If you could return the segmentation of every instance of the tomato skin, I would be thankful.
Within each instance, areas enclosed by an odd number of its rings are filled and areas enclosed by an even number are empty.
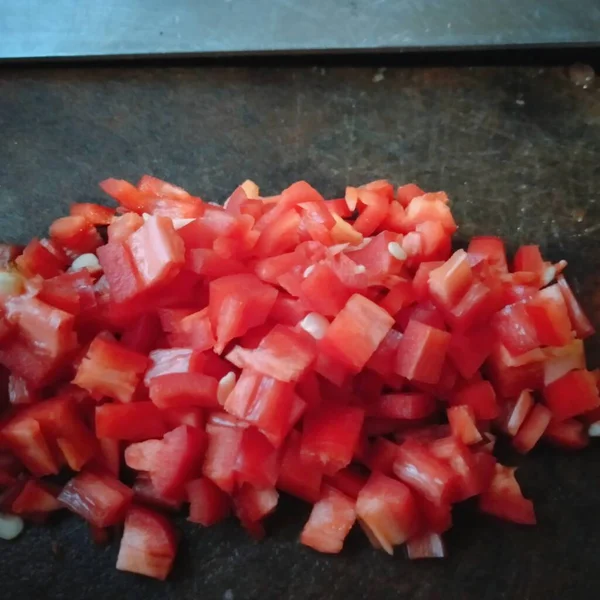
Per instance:
[[[467,251],[471,258],[478,262],[484,259],[493,267],[499,271],[504,272],[508,272],[506,254],[504,243],[500,238],[492,236],[479,236],[471,238]]]
[[[206,527],[218,523],[227,517],[230,513],[231,507],[229,496],[226,494],[209,479],[203,476],[202,478],[189,481],[186,485],[187,496],[190,503],[190,511],[188,519],[191,522],[200,524]]]
[[[84,216],[69,216],[56,219],[49,228],[51,239],[64,248],[79,254],[94,252],[97,248],[103,244],[103,240],[94,226]]]
[[[436,384],[440,378],[448,346],[450,342],[450,334],[430,326],[411,319],[398,346],[396,373],[408,379],[425,383]]]
[[[458,250],[442,265],[431,271],[429,274],[428,282],[429,292],[434,301],[449,309],[455,305],[465,294],[473,282],[473,276],[467,254],[462,250]]]
[[[541,345],[556,346],[562,346],[567,344],[572,340],[571,323],[564,299],[558,283],[542,289],[527,303],[526,308],[529,315],[533,322]]]
[[[265,436],[253,427],[247,427],[243,433],[235,465],[236,479],[239,485],[246,483],[257,488],[271,488],[275,486],[278,478],[280,457],[278,451],[270,443]]]
[[[134,186],[126,181],[109,178],[103,181],[99,184],[102,190],[117,201],[125,208],[130,211],[140,213],[149,212],[147,201],[143,194]]]
[[[18,257],[15,258],[15,265],[28,277],[32,277],[38,275],[45,279],[57,276],[63,272],[67,266],[69,260],[52,252],[38,238],[33,238]]]
[[[177,545],[175,531],[169,520],[163,516],[149,509],[134,505],[127,512],[125,519],[124,531],[119,550],[116,566],[118,570],[141,574],[161,580],[165,580],[170,572],[175,557]]]
[[[496,464],[493,478],[488,489],[483,492],[479,498],[479,507],[481,511],[509,521],[526,525],[536,525],[536,519],[532,501],[524,498],[514,474],[517,469]]]
[[[126,511],[133,497],[133,491],[109,474],[87,470],[80,473],[68,482],[59,495],[58,500],[69,509],[97,527],[105,527],[122,522]]]
[[[496,338],[495,332],[488,326],[476,327],[465,332],[457,331],[453,331],[449,344],[448,351],[448,357],[463,378],[468,379],[472,378],[481,367],[492,351]]]
[[[134,298],[139,295],[142,289],[135,267],[133,257],[128,249],[122,242],[114,241],[110,241],[109,243],[99,248],[96,253],[99,261],[109,285],[111,299],[115,302],[123,302]]]
[[[300,537],[301,543],[320,552],[336,554],[342,550],[344,540],[355,522],[356,516],[354,501],[335,489],[325,486],[321,498],[313,507],[310,517],[304,528]]]
[[[403,543],[419,530],[420,518],[415,498],[409,487],[403,483],[374,471],[359,493],[356,504],[356,511],[359,522],[372,544],[377,548],[381,548],[389,554],[393,554],[393,547]]]
[[[409,183],[404,185],[397,188],[396,193],[396,200],[403,206],[407,206],[410,202],[412,200],[417,197],[423,196],[425,193],[420,187],[413,183]]]
[[[556,419],[560,421],[583,414],[600,406],[600,398],[593,375],[588,370],[576,370],[568,373],[544,388],[544,399]]]

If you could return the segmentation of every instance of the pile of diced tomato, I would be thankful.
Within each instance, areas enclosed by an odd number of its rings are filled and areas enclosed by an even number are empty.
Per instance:
[[[25,247],[0,246],[0,303],[0,512],[37,522],[65,507],[87,521],[96,540],[105,540],[115,525],[123,531],[116,568],[163,579],[171,572],[178,539],[167,512],[185,510],[191,522],[208,527],[233,514],[254,538],[264,537],[264,519],[276,509],[281,491],[313,505],[300,537],[301,543],[321,552],[338,553],[356,522],[373,545],[389,553],[404,543],[411,558],[444,556],[442,534],[452,526],[452,505],[476,496],[480,511],[521,524],[535,524],[534,504],[522,495],[513,467],[501,465],[492,453],[499,433],[522,454],[544,442],[572,449],[584,448],[600,428],[599,372],[587,371],[582,340],[595,332],[562,273],[566,263],[545,262],[537,245],[522,246],[509,264],[502,239],[475,236],[466,249],[452,250],[451,237],[457,228],[445,192],[427,193],[412,183],[396,189],[385,180],[345,189],[345,197],[327,200],[306,182],[297,182],[276,196],[264,197],[250,180],[236,189],[221,208],[157,178],[144,176],[137,186],[109,178],[100,187],[120,205],[116,208],[80,203],[51,225],[48,238],[34,239]]]

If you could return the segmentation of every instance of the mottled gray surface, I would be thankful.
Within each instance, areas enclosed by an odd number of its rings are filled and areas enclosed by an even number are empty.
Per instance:
[[[385,176],[397,182],[416,181],[428,189],[445,189],[452,196],[462,239],[479,232],[505,235],[510,247],[536,240],[551,259],[568,258],[570,276],[596,324],[600,326],[599,257],[600,221],[600,90],[575,88],[561,68],[387,69],[375,84],[376,69],[326,68],[188,68],[0,71],[0,199],[0,237],[18,242],[40,233],[74,201],[101,199],[96,182],[109,176],[135,179],[145,171],[169,179],[211,200],[221,200],[241,181],[251,176],[270,193],[299,178],[306,178],[329,196],[340,194],[345,185]],[[0,544],[0,597],[5,600],[34,596],[38,598],[251,599],[398,598],[415,600],[597,598],[600,581],[598,546],[600,531],[600,445],[570,455],[544,448],[512,461],[520,464],[524,491],[535,500],[540,524],[532,529],[498,523],[464,508],[456,517],[457,526],[447,537],[450,559],[439,562],[408,563],[401,555],[391,558],[372,550],[359,532],[353,532],[347,548],[337,557],[319,556],[295,541],[308,512],[302,505],[288,500],[269,524],[270,535],[262,544],[253,543],[234,522],[204,530],[180,522],[185,535],[172,579],[164,585],[113,570],[118,545],[98,550],[88,538],[85,525],[66,517],[49,527],[32,528],[17,542]],[[590,345],[596,365],[599,357],[597,340]],[[53,541],[61,548],[57,557],[51,550]]]

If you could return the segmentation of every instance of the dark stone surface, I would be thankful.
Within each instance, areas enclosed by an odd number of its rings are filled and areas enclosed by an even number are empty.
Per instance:
[[[0,70],[0,238],[22,242],[40,233],[74,201],[101,199],[96,182],[108,176],[135,179],[146,171],[179,184],[211,200],[223,200],[239,181],[251,177],[270,193],[297,179],[306,178],[329,196],[342,193],[344,185],[386,176],[396,182],[416,181],[426,188],[448,190],[460,226],[459,241],[479,232],[505,235],[512,250],[521,242],[538,242],[550,259],[566,258],[570,264],[568,274],[596,324],[600,325],[600,256],[597,251],[600,234],[600,95],[597,87],[585,91],[572,85],[563,68],[386,69],[380,82],[374,83],[375,68],[174,68]],[[179,522],[185,534],[173,576],[165,585],[114,571],[117,543],[100,550],[93,545],[84,524],[67,516],[47,527],[31,527],[17,542],[0,544],[0,597],[4,600],[28,597],[61,599],[86,598],[198,599],[403,598],[415,600],[597,598],[600,574],[597,544],[600,537],[600,448],[597,444],[579,454],[567,454],[541,447],[524,458],[512,457],[520,469],[524,492],[536,501],[539,525],[531,529],[499,523],[466,507],[455,516],[457,525],[446,538],[450,556],[446,561],[414,563],[375,552],[357,530],[339,557],[319,556],[296,542],[308,511],[300,504],[287,499],[269,524],[270,537],[256,544],[233,522],[205,530]],[[592,363],[598,365],[598,341],[590,343]]]

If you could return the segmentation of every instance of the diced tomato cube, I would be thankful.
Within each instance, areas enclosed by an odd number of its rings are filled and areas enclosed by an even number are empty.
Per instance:
[[[234,427],[220,426],[212,426],[207,430],[208,436],[208,445],[206,451],[204,464],[202,470],[203,475],[209,479],[225,492],[230,493],[233,491],[235,484],[235,466],[243,434],[243,429]]]
[[[572,420],[560,421],[551,420],[543,434],[543,438],[553,444],[562,448],[573,449],[578,450],[586,447],[589,443],[589,438],[585,424],[572,418]]]
[[[190,503],[189,521],[200,524],[206,527],[218,523],[228,516],[231,509],[231,504],[228,496],[208,478],[204,477],[186,483],[187,497]]]
[[[528,312],[526,304],[522,303],[518,303],[506,307],[496,314],[493,319],[493,325],[499,340],[513,356],[517,356],[539,347],[540,343],[535,325]]]
[[[563,275],[558,275],[557,280],[559,287],[565,301],[573,329],[575,330],[579,338],[584,339],[596,333],[594,327],[585,314],[581,306],[577,300],[570,287]]]
[[[324,479],[325,484],[336,489],[351,498],[356,499],[367,481],[367,477],[351,467],[347,467],[332,475],[326,476]]]
[[[57,500],[55,492],[46,484],[30,479],[27,482],[18,496],[12,503],[12,511],[16,514],[47,513],[61,509],[64,506]]]
[[[130,402],[139,383],[148,365],[148,360],[146,356],[130,350],[119,343],[110,341],[98,336],[91,344],[85,357],[79,367],[73,383],[87,390],[92,396],[98,400],[106,396],[125,402]]]
[[[359,522],[372,544],[377,548],[382,548],[389,554],[393,554],[393,547],[402,544],[418,531],[420,522],[418,506],[413,494],[407,485],[380,473],[373,473],[359,494],[356,504],[356,511]]]
[[[450,340],[450,334],[430,326],[411,319],[398,346],[396,372],[407,379],[426,383],[435,384],[439,381]]]
[[[515,254],[513,264],[513,270],[516,272],[527,272],[534,273],[539,277],[543,271],[544,267],[544,262],[538,246],[536,245],[524,245],[519,248]]]
[[[453,330],[448,349],[448,357],[463,378],[468,379],[472,378],[483,364],[492,351],[496,336],[492,328],[488,326],[477,327],[464,332]]]
[[[108,283],[111,299],[116,302],[123,302],[134,298],[139,295],[143,288],[138,276],[135,266],[133,257],[131,253],[124,243],[112,239],[109,243],[99,248],[96,254]]]
[[[542,389],[544,382],[544,361],[533,361],[515,366],[511,359],[510,353],[499,344],[492,352],[487,362],[487,374],[495,389],[499,397],[508,398],[518,396],[524,389],[535,390]]]
[[[185,489],[180,489],[172,496],[168,496],[159,493],[153,484],[150,475],[144,472],[139,472],[136,478],[133,487],[135,501],[149,506],[171,511],[177,511],[181,509],[183,503],[187,499]]]
[[[218,381],[213,377],[200,373],[168,373],[152,378],[149,388],[149,394],[152,401],[160,408],[196,406],[207,408],[220,408],[217,399],[217,393]]]
[[[428,532],[414,537],[407,541],[407,555],[410,560],[434,558],[444,558],[446,555],[445,545],[440,534]]]
[[[367,362],[366,367],[384,376],[393,374],[395,370],[397,353],[399,344],[402,337],[402,333],[395,329],[390,329],[382,341]]]
[[[516,469],[496,464],[494,475],[489,488],[482,493],[479,499],[479,507],[481,511],[509,521],[521,524],[532,525],[536,523],[536,519],[533,504],[530,500],[524,498],[515,476]]]
[[[244,334],[250,329],[265,322],[277,296],[277,290],[271,286],[260,281],[255,275],[249,274],[229,275],[210,282],[210,292],[209,315],[217,340],[215,351],[220,353],[229,341]]]
[[[153,378],[172,373],[190,373],[204,371],[206,359],[205,355],[201,352],[188,348],[172,348],[168,349],[158,349],[150,352],[149,357],[150,364],[144,376],[144,384],[149,387]],[[206,374],[214,376],[211,372]]]
[[[303,422],[302,447],[301,454],[307,460],[311,460],[322,466],[329,473],[333,473],[345,467],[350,463],[359,438],[364,418],[364,411],[357,407],[339,405],[331,404],[317,406],[307,412]]]
[[[305,306],[314,311],[326,316],[335,316],[341,311],[348,301],[354,291],[345,285],[331,267],[324,263],[320,263],[309,267],[309,271],[300,284],[299,294],[300,298]],[[327,293],[322,292],[327,289]]]
[[[284,382],[295,381],[302,377],[315,358],[316,350],[313,338],[303,332],[297,332],[288,327],[281,325],[276,325],[260,342],[256,349],[248,351],[242,350],[241,355],[244,365],[258,372]]]
[[[301,451],[301,434],[293,430],[288,437],[286,444],[283,448],[281,463],[277,484],[277,488],[291,495],[311,503],[318,502],[323,474],[321,470],[315,467],[314,461],[303,459]]]
[[[303,529],[300,539],[301,543],[320,552],[329,553],[340,553],[345,539],[356,520],[355,502],[337,490],[326,486],[320,499],[314,506],[308,521]]]
[[[59,495],[58,500],[69,509],[97,527],[105,527],[122,522],[126,511],[133,497],[133,491],[110,474],[88,470],[82,472],[68,482]]]
[[[526,304],[526,308],[536,330],[538,339],[541,345],[560,346],[567,344],[572,340],[571,323],[564,299],[558,284],[554,284],[541,290]]]
[[[536,404],[532,409],[519,429],[513,440],[513,446],[520,452],[524,454],[531,450],[543,435],[551,420],[552,414],[548,408],[541,404]]]
[[[452,406],[447,409],[447,416],[453,435],[467,445],[478,444],[483,438],[476,424],[475,412],[471,406],[462,405]]]
[[[473,276],[467,254],[462,250],[458,250],[441,266],[431,271],[429,275],[429,291],[433,299],[442,306],[450,309],[463,297],[473,282]]]
[[[175,558],[177,543],[174,528],[167,518],[149,509],[138,506],[132,506],[127,512],[124,529],[116,565],[118,570],[141,574],[160,580],[165,580],[170,572]]]
[[[393,470],[395,475],[403,482],[417,490],[430,500],[437,503],[449,501],[454,498],[456,487],[456,476],[452,469],[442,461],[437,458],[421,443],[414,440],[407,440],[400,446]]]
[[[409,183],[404,185],[397,188],[396,195],[396,200],[403,206],[407,206],[413,198],[419,197],[425,195],[425,193],[420,187],[413,183]]]
[[[512,403],[507,403],[503,409],[503,414],[501,417],[501,424],[506,432],[513,437],[516,436],[519,430],[525,421],[534,406],[533,396],[529,390],[524,390],[520,393],[516,402]]]
[[[560,421],[583,414],[600,406],[600,398],[594,377],[588,370],[575,370],[568,373],[544,388],[544,399],[556,419]]]
[[[476,261],[485,260],[492,266],[502,272],[508,271],[507,264],[506,253],[504,243],[500,238],[492,236],[478,236],[471,239],[468,248],[468,253],[472,259]]]
[[[430,274],[440,268],[444,266],[444,261],[428,261],[426,262],[421,262],[417,270],[414,275],[412,282],[413,292],[416,297],[417,301],[422,302],[426,300],[430,295],[429,286],[429,280]]]
[[[246,483],[257,488],[273,488],[277,481],[279,469],[279,454],[263,434],[253,427],[249,427],[244,430],[240,444],[235,465],[236,477],[240,485]]]
[[[437,405],[434,397],[426,393],[412,392],[404,393],[384,394],[368,405],[367,410],[369,416],[394,419],[402,419],[407,420],[422,419],[431,415],[436,409]]]
[[[488,381],[475,381],[462,387],[451,396],[450,401],[453,406],[465,405],[471,407],[477,420],[492,420],[498,417],[499,413],[499,409],[494,389]]]
[[[368,453],[367,466],[374,472],[379,472],[391,476],[393,475],[393,466],[398,454],[399,445],[383,437],[377,437],[370,448]]]
[[[54,277],[62,273],[68,264],[66,258],[60,256],[52,252],[42,241],[34,237],[23,250],[21,254],[15,258],[15,263],[19,270],[28,277],[39,275],[45,279]]]
[[[151,401],[143,401],[126,404],[106,404],[96,407],[95,418],[96,435],[100,438],[106,438],[136,442],[160,437],[166,432],[166,427],[160,411]]]
[[[322,350],[349,367],[356,372],[361,370],[375,351],[393,325],[393,318],[384,310],[360,294],[355,294],[348,301],[346,305],[336,317],[329,327],[321,345]]]

